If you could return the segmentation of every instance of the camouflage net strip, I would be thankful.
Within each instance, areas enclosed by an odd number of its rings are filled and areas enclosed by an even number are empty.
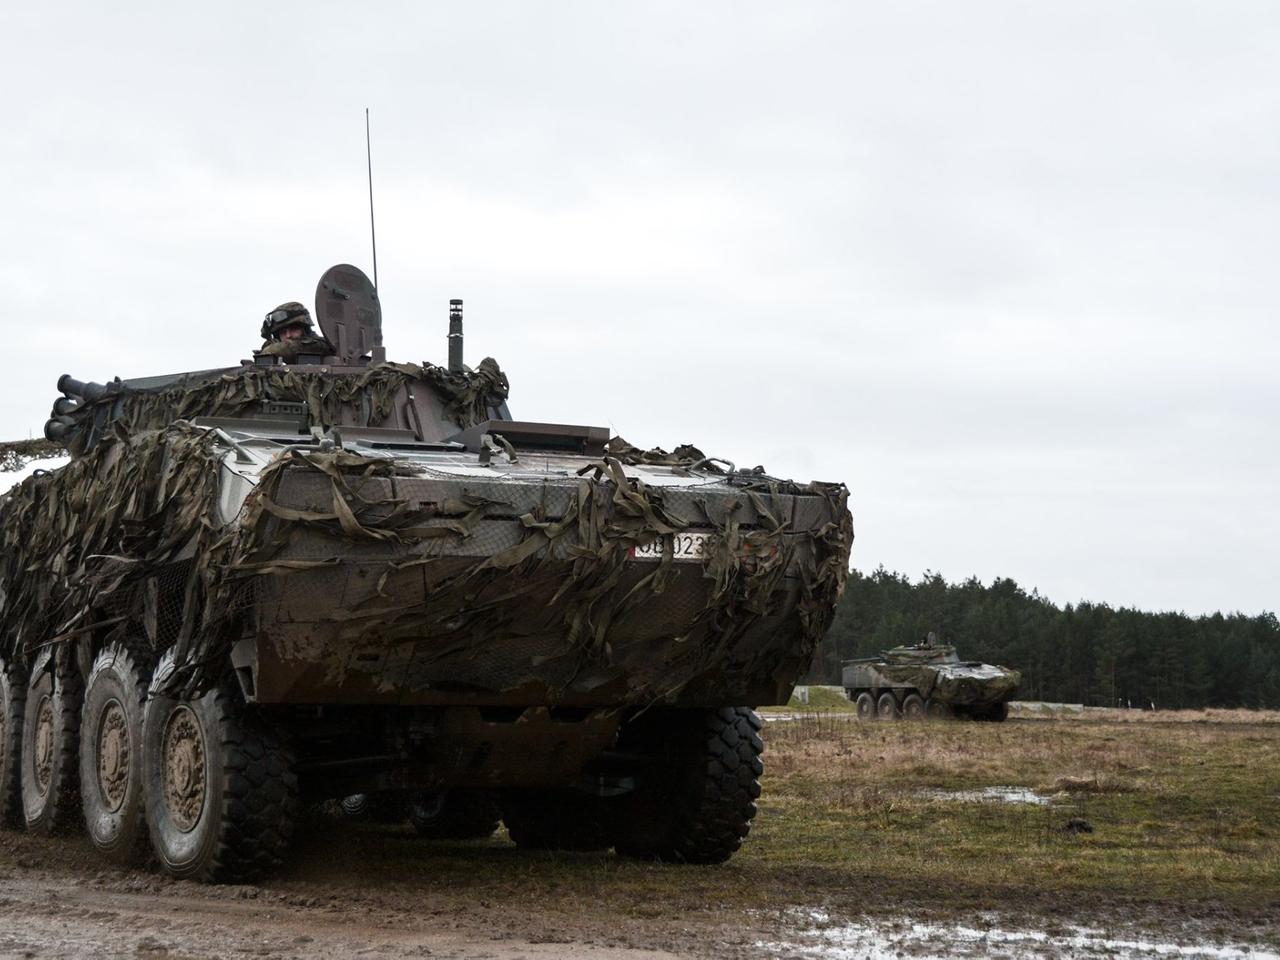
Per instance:
[[[245,366],[205,381],[154,390],[133,389],[126,384],[111,384],[105,397],[82,404],[70,415],[77,424],[67,445],[73,454],[83,454],[107,420],[127,435],[161,428],[176,421],[202,416],[233,417],[264,400],[306,403],[309,425],[326,429],[341,421],[342,409],[348,405],[361,413],[362,425],[377,427],[391,414],[398,391],[409,381],[425,380],[443,400],[447,414],[462,430],[487,419],[489,406],[505,402],[509,391],[508,380],[492,358],[485,358],[474,371],[456,373],[432,364],[383,363],[357,374],[337,375],[295,366]]]

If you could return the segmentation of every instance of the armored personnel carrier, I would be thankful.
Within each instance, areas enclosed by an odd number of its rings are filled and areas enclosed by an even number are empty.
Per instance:
[[[722,862],[740,846],[755,812],[762,747],[754,704],[785,702],[827,626],[845,579],[853,529],[842,484],[794,483],[710,457],[690,446],[642,451],[600,427],[514,420],[507,407],[508,381],[491,358],[470,369],[462,363],[461,301],[451,302],[449,365],[386,362],[377,292],[361,271],[341,264],[318,284],[315,309],[322,335],[226,368],[97,384],[63,376],[46,434],[73,454],[68,466],[23,480],[0,505],[0,819],[39,834],[82,827],[105,857],[130,862],[151,852],[170,875],[208,881],[254,878],[282,860],[300,804],[332,798],[393,798],[427,835],[491,832],[500,815],[516,844],[529,847],[614,848],[622,855],[694,862]]]
[[[928,717],[938,719],[961,718],[1002,721],[1008,717],[1008,702],[1015,694],[1021,678],[1018,671],[983,663],[960,660],[953,646],[940,644],[932,634],[919,645],[895,647],[875,657],[845,661],[842,680],[847,696],[855,703],[858,719],[869,720],[922,719]]]

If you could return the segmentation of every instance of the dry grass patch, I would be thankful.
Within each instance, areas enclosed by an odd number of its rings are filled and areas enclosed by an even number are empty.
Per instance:
[[[1267,724],[1160,724],[1051,722],[886,724],[806,717],[767,726],[767,777],[758,840],[770,861],[795,862],[796,851],[840,870],[873,874],[882,883],[912,878],[947,899],[1008,884],[1045,893],[1092,892],[1170,901],[1215,897],[1246,903],[1280,903],[1280,731]],[[982,788],[1031,787],[1046,804],[980,802]],[[1092,833],[1068,833],[1063,829],[1072,817],[1087,821]]]
[[[1101,721],[1112,723],[1217,723],[1254,725],[1280,725],[1280,710],[1226,709],[1213,708],[1196,710],[1147,710],[1096,708],[1089,707],[1080,713],[1065,715],[1061,719]]]

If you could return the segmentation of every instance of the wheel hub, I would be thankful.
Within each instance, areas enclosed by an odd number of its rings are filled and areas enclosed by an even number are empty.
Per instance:
[[[98,747],[98,771],[99,785],[103,801],[109,811],[116,812],[123,806],[129,782],[131,756],[129,746],[127,721],[123,707],[118,701],[111,700],[104,709],[99,728]]]
[[[41,797],[47,794],[51,782],[54,753],[54,714],[51,696],[44,695],[38,705],[35,730],[33,767],[35,785]]]
[[[172,711],[166,725],[163,743],[164,796],[170,817],[177,828],[183,832],[190,832],[198,823],[205,803],[206,787],[206,756],[204,736],[198,720],[188,706],[179,706]]]

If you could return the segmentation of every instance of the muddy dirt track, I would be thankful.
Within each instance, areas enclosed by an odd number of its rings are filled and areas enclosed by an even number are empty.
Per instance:
[[[263,886],[206,886],[169,880],[143,870],[123,870],[102,866],[81,839],[39,841],[19,834],[0,834],[0,957],[333,958],[465,957],[502,959],[547,957],[662,958],[678,955],[657,946],[633,947],[626,933],[584,921],[567,930],[552,919],[507,910],[487,901],[464,905],[446,889],[434,895],[419,876],[381,890],[354,889],[351,881],[364,875],[355,865],[365,838],[344,832],[330,856],[316,836],[302,839],[299,866],[288,875]],[[397,840],[371,834],[373,847]],[[692,945],[685,940],[672,945],[685,956]]]
[[[169,880],[151,872],[105,867],[82,839],[39,840],[18,833],[0,833],[0,958],[318,958],[431,958],[663,960],[668,957],[715,958],[982,957],[1277,957],[1254,922],[1219,915],[1207,924],[1149,916],[1145,925],[1166,935],[1116,941],[1055,921],[1028,917],[1011,929],[1004,919],[967,914],[963,924],[923,926],[902,919],[862,923],[819,910],[761,909],[706,901],[705,892],[682,900],[679,891],[691,877],[678,867],[632,869],[609,855],[533,855],[515,850],[502,837],[480,844],[426,844],[402,830],[327,822],[311,825],[297,843],[293,860],[283,873],[260,886],[206,886]],[[583,872],[599,871],[600,895],[581,883]],[[666,894],[645,898],[656,871]],[[769,900],[767,891],[748,891],[748,899]],[[1201,952],[1194,944],[1231,944]],[[795,885],[797,877],[778,877],[780,885]],[[577,874],[579,882],[561,882],[566,874]],[[732,866],[719,868],[735,883]]]

